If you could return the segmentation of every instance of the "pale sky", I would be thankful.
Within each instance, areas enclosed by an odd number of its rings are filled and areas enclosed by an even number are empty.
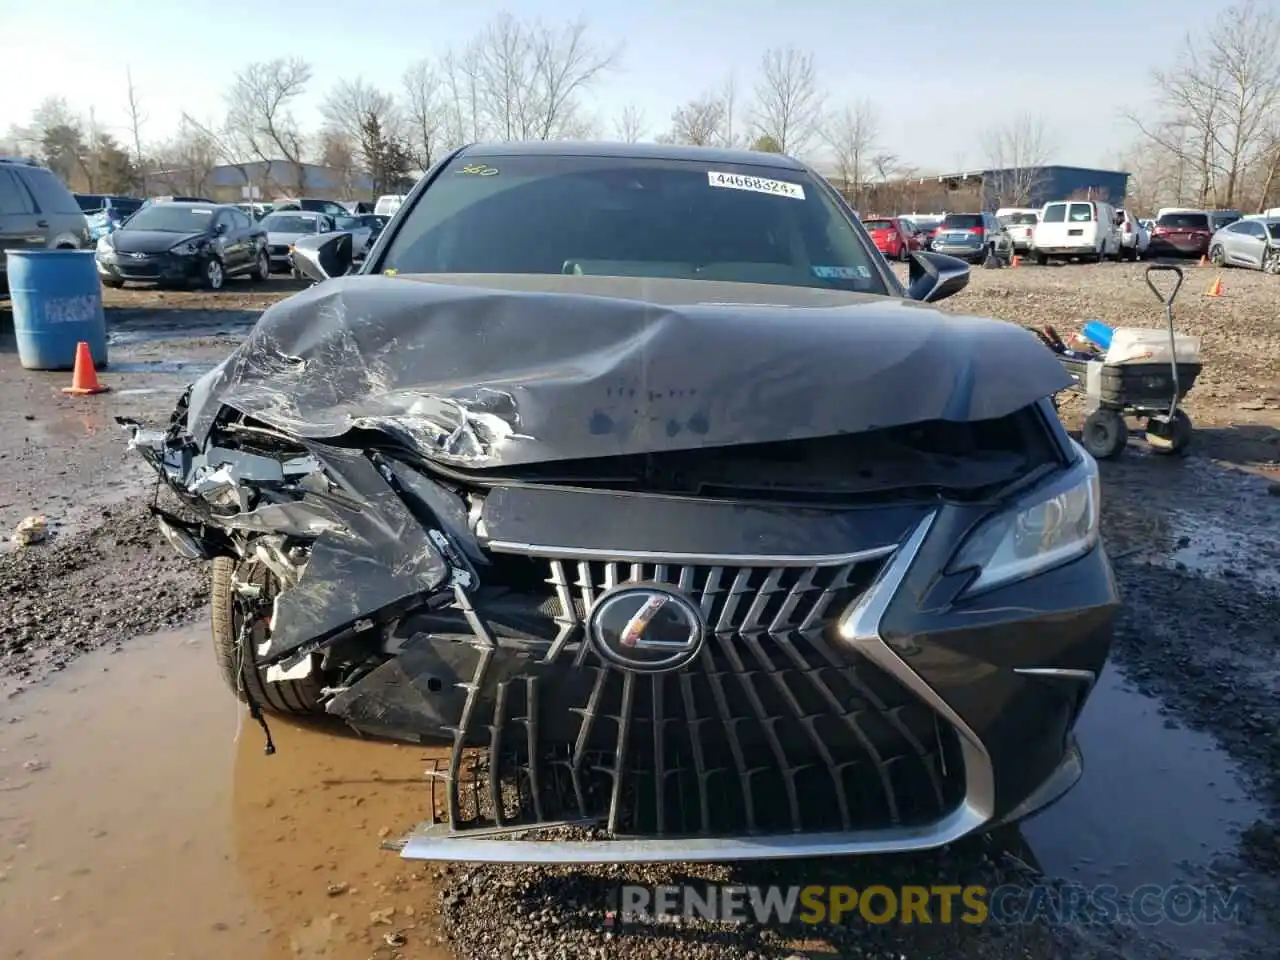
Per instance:
[[[588,105],[611,133],[613,119],[629,101],[645,111],[649,137],[668,128],[673,108],[736,73],[740,95],[748,91],[762,52],[770,46],[792,44],[814,53],[831,104],[867,96],[880,108],[883,146],[916,167],[945,171],[983,166],[980,131],[1029,110],[1039,115],[1056,144],[1055,163],[1112,167],[1134,136],[1121,114],[1149,102],[1151,69],[1168,65],[1186,33],[1202,31],[1229,2],[1218,0],[1082,0],[1052,4],[1030,0],[871,2],[867,0],[669,0],[570,7],[547,0],[471,1],[455,4],[386,0],[311,0],[283,3],[242,0],[148,2],[144,0],[0,0],[0,131],[25,122],[44,96],[59,95],[112,133],[125,134],[126,67],[131,69],[147,115],[143,139],[158,141],[173,131],[183,111],[207,120],[221,114],[220,89],[247,62],[298,55],[312,62],[315,77],[299,117],[314,128],[323,92],[339,78],[357,76],[396,92],[406,65],[468,40],[498,11],[558,24],[585,12],[598,44],[625,43],[621,68],[589,93]]]

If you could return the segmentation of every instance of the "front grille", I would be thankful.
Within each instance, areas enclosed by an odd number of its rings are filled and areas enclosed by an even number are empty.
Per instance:
[[[542,607],[555,620],[555,641],[541,645],[523,669],[511,670],[503,642],[460,590],[457,595],[475,632],[476,656],[450,757],[430,772],[433,817],[455,831],[581,824],[603,829],[610,836],[701,837],[880,828],[933,822],[956,806],[963,794],[963,769],[954,732],[929,709],[869,661],[837,645],[834,635],[837,619],[871,583],[885,559],[816,566],[707,566],[605,562],[563,557],[542,560],[554,598]],[[601,592],[622,582],[658,582],[677,587],[697,603],[711,629],[698,661],[666,674],[634,674],[606,664],[586,641],[585,615]]]
[[[280,257],[286,256],[289,252],[289,247],[285,245],[276,244],[269,247],[269,256]]]

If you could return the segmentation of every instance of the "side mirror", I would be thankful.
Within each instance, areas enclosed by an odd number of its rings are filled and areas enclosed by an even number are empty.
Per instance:
[[[936,253],[917,251],[911,254],[906,295],[909,299],[931,303],[941,301],[963,290],[970,282],[970,267],[964,260]]]
[[[353,262],[352,235],[344,232],[330,233],[299,237],[293,245],[293,255],[295,266],[312,281],[318,282],[348,274]]]

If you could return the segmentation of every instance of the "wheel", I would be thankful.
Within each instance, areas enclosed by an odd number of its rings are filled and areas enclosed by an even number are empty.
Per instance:
[[[102,278],[102,282],[103,286],[114,289],[121,289],[124,285],[123,281],[107,278]]]
[[[1048,257],[1045,253],[1035,252],[1035,261],[1038,266],[1046,266],[1048,262]]]
[[[1173,417],[1167,420],[1151,418],[1147,421],[1146,430],[1148,443],[1154,453],[1185,455],[1191,443],[1195,428],[1190,418],[1182,409],[1175,411]]]
[[[911,255],[911,251],[908,244],[903,244],[900,249],[899,260],[902,262],[906,262],[910,261]]]
[[[251,274],[252,278],[257,281],[264,281],[270,278],[270,262],[266,250],[259,251],[256,264]]]
[[[241,702],[247,702],[246,690],[259,705],[278,713],[300,715],[322,713],[321,700],[322,685],[318,673],[318,664],[313,665],[313,673],[302,680],[267,682],[264,671],[256,666],[256,647],[265,639],[268,629],[265,617],[255,624],[241,644],[242,609],[237,603],[233,586],[238,565],[242,579],[261,587],[267,599],[275,592],[277,581],[267,568],[255,561],[241,561],[220,555],[213,562],[211,581],[212,630],[215,658],[224,681]]]
[[[1262,268],[1263,272],[1273,275],[1280,275],[1280,249],[1272,248],[1265,253],[1262,262]]]
[[[1081,441],[1083,446],[1095,459],[1111,459],[1119,455],[1126,447],[1128,432],[1127,426],[1122,416],[1116,411],[1103,409],[1099,409],[1087,417],[1083,424]]]
[[[202,278],[203,286],[212,291],[217,291],[222,289],[225,283],[225,273],[221,262],[215,257],[211,257],[205,265]]]
[[[1214,265],[1220,267],[1225,265],[1225,253],[1222,246],[1216,244],[1209,249],[1209,259]]]

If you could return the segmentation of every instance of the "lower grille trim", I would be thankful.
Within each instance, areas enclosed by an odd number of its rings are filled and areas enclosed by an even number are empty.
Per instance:
[[[520,832],[495,830],[461,835],[450,830],[447,824],[425,824],[405,838],[399,854],[406,860],[451,860],[494,863],[567,863],[708,862],[892,853],[933,849],[958,840],[991,820],[994,810],[994,777],[990,757],[980,738],[885,641],[880,632],[880,621],[915,559],[933,523],[934,515],[927,516],[893,554],[869,589],[842,620],[839,634],[850,646],[902,684],[940,715],[957,733],[964,778],[964,796],[952,810],[931,823],[849,831],[753,835],[740,837],[614,838],[599,840],[545,840],[520,838],[544,830],[546,825]]]

